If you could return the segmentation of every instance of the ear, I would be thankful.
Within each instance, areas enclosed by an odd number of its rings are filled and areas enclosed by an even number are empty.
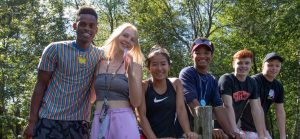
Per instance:
[[[99,33],[98,32],[98,26],[96,26],[96,30],[95,34]]]
[[[73,29],[76,30],[77,30],[77,23],[75,21],[73,24]]]

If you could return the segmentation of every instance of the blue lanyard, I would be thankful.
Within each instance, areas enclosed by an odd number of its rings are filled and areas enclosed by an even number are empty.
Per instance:
[[[201,107],[202,106],[206,106],[205,95],[206,97],[207,90],[208,82],[206,79],[205,83],[203,78],[202,80],[201,77],[198,72],[198,77],[200,81],[200,103],[199,101]],[[202,82],[204,82],[205,84],[205,89],[203,93]]]

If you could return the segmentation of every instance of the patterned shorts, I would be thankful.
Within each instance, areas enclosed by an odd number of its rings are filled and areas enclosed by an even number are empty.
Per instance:
[[[89,137],[89,123],[85,121],[63,121],[46,119],[42,118],[44,119],[39,119],[36,125],[35,130],[35,134],[33,137],[33,139],[88,139]]]

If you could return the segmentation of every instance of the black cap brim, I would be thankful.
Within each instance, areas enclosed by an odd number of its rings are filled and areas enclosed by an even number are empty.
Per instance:
[[[281,56],[275,55],[273,56],[272,56],[268,58],[264,59],[264,62],[275,59],[279,60],[281,62],[285,61],[284,60]]]

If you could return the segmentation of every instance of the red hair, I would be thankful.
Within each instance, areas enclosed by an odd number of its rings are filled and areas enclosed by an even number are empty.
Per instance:
[[[244,50],[241,50],[235,53],[233,57],[233,60],[244,58],[250,58],[252,62],[253,57],[253,53],[250,51],[246,49],[242,49]]]

